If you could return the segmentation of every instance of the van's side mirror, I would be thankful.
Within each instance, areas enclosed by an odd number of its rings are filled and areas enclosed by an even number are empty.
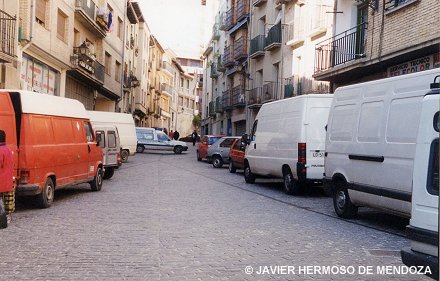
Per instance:
[[[250,144],[249,138],[247,134],[243,134],[241,140],[241,145],[245,147],[246,145]]]
[[[102,142],[102,137],[100,133],[98,134],[96,134],[96,140],[97,146],[100,146],[101,140]]]

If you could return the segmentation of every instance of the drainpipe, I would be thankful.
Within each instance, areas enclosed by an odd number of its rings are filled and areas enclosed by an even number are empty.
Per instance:
[[[123,109],[125,108],[125,102],[123,86],[124,86],[124,74],[125,60],[125,56],[126,36],[126,31],[127,27],[126,26],[127,18],[127,14],[128,2],[131,0],[124,0],[124,18],[123,22],[124,24],[123,39],[122,44],[123,42],[122,48],[122,52],[121,77],[121,88],[120,86],[121,94],[121,98],[122,106],[119,107]]]

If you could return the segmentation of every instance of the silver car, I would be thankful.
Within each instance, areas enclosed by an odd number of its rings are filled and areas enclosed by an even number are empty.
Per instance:
[[[209,147],[207,153],[207,158],[208,162],[212,162],[213,166],[216,168],[220,168],[224,165],[222,164],[227,164],[229,161],[229,154],[230,148],[234,140],[238,139],[241,137],[234,136],[231,136],[227,137],[223,137],[218,140]]]

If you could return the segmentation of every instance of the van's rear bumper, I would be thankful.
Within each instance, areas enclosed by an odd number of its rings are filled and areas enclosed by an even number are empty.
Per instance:
[[[438,280],[438,273],[439,275],[438,266],[438,257],[433,256],[414,251],[409,247],[407,247],[401,250],[401,256],[403,263],[409,267],[414,266],[418,266],[429,267],[432,274],[428,276]]]
[[[19,185],[16,187],[16,191],[17,195],[36,195],[40,193],[39,190],[39,186],[37,185]]]

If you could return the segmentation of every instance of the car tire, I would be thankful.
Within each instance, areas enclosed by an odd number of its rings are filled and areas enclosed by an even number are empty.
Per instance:
[[[341,181],[338,181],[333,183],[333,202],[335,211],[338,216],[344,218],[351,219],[356,217],[358,209],[358,207],[353,204],[350,199],[347,188],[346,187],[346,183]]]
[[[121,161],[124,163],[128,162],[129,155],[129,151],[127,150],[122,150],[121,153]]]
[[[215,155],[217,156],[213,156],[212,164],[214,168],[221,168],[223,165],[223,159],[219,156]]]
[[[146,148],[142,145],[138,145],[136,149],[136,152],[139,153],[143,153],[145,149]]]
[[[4,206],[3,200],[1,194],[0,195],[0,229],[8,228],[7,227],[8,223],[7,222],[7,216],[5,211]]]
[[[251,171],[250,167],[248,163],[245,163],[244,171],[244,175],[245,181],[246,183],[251,184],[255,183],[255,176]]]
[[[102,167],[100,166],[98,166],[95,176],[93,180],[89,182],[92,191],[99,191],[102,189],[103,175]]]
[[[197,161],[202,161],[202,157],[201,159],[198,149],[196,153],[197,157]]]
[[[103,179],[107,180],[108,179],[112,178],[112,177],[114,174],[114,169],[115,171],[114,167],[107,167],[109,168],[105,168],[104,175],[103,174]]]
[[[173,150],[175,154],[181,154],[183,150],[182,146],[178,145],[180,146],[175,146]]]
[[[230,173],[236,173],[236,169],[237,170],[232,161],[231,159],[229,162],[229,164],[228,168]]]
[[[284,172],[283,179],[283,184],[285,193],[291,195],[295,195],[299,194],[301,190],[301,186],[294,178],[292,173],[291,172],[289,168],[288,170]]]
[[[55,190],[55,186],[52,179],[48,177],[43,188],[41,192],[37,197],[37,203],[40,208],[47,208],[51,206],[53,202],[54,198]]]

